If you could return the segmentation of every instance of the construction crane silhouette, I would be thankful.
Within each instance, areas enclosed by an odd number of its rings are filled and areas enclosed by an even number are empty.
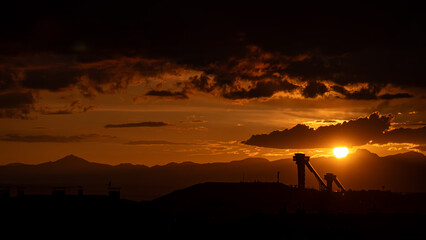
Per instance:
[[[300,153],[296,153],[292,160],[296,162],[296,163],[298,171],[298,188],[301,189],[305,189],[305,166],[313,173],[315,177],[319,184],[319,189],[322,191],[327,191],[332,192],[332,184],[334,181],[341,190],[343,193],[345,190],[343,186],[339,180],[338,180],[336,175],[332,173],[327,173],[325,176],[326,184],[324,181],[317,172],[314,168],[309,161],[310,157],[309,156],[305,156],[305,154]]]

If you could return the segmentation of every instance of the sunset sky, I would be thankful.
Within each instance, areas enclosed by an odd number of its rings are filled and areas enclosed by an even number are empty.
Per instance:
[[[26,6],[10,4],[2,7],[0,42],[0,165],[16,162],[37,163],[56,160],[68,154],[73,154],[91,161],[111,164],[128,163],[151,165],[190,161],[202,163],[235,160],[250,157],[261,157],[273,160],[291,157],[297,151],[312,156],[331,156],[334,147],[345,146],[352,152],[359,148],[365,148],[381,156],[410,151],[426,152],[426,82],[424,77],[426,66],[426,9],[420,2],[346,5],[320,3],[276,5],[262,1],[262,5],[252,4],[190,4],[159,1],[135,5],[124,3],[90,3],[75,1],[68,4],[44,5],[39,3]]]

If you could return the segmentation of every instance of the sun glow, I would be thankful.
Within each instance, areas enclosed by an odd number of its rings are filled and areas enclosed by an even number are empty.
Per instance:
[[[338,158],[341,158],[346,157],[349,152],[348,148],[346,147],[337,147],[333,149],[333,151],[334,155]]]

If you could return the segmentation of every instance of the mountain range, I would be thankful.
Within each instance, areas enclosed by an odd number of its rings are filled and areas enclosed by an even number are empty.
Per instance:
[[[83,187],[85,194],[106,194],[109,185],[121,188],[121,197],[138,201],[155,199],[177,189],[181,189],[196,184],[206,182],[277,182],[277,171],[281,172],[279,182],[289,185],[297,185],[297,175],[296,166],[292,159],[285,159],[270,161],[264,158],[249,158],[237,161],[201,164],[192,162],[170,163],[166,165],[149,167],[144,165],[124,164],[112,165],[90,162],[72,154],[53,162],[47,162],[35,165],[16,163],[0,166],[0,185],[24,187],[27,194],[49,194],[52,187],[62,186],[67,187],[69,192],[76,191],[78,186]],[[346,188],[356,190],[384,189],[399,192],[426,192],[426,156],[417,152],[410,152],[382,157],[363,149],[361,149],[343,159],[329,158],[314,158],[310,161],[321,176],[328,172],[335,173]],[[312,174],[306,170],[306,177],[307,187],[318,188],[318,184]]]

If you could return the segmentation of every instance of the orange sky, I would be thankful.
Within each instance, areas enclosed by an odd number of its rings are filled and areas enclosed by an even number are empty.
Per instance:
[[[152,165],[186,161],[203,162],[227,161],[256,156],[271,159],[288,158],[295,152],[304,152],[312,156],[331,155],[333,146],[317,149],[310,148],[324,144],[306,145],[301,140],[297,145],[300,149],[291,148],[291,134],[304,131],[314,136],[332,132],[333,139],[352,139],[350,150],[366,148],[380,155],[426,150],[426,102],[424,72],[426,49],[426,29],[423,9],[415,4],[400,3],[384,7],[380,3],[354,4],[349,8],[340,4],[317,2],[309,4],[295,2],[287,3],[285,10],[272,4],[214,4],[153,1],[134,5],[115,3],[84,3],[63,7],[38,2],[31,5],[8,3],[0,21],[0,165],[14,162],[37,163],[56,160],[68,154],[74,154],[92,161],[115,164],[125,162]],[[389,116],[377,132],[369,116]],[[347,128],[344,121],[370,122],[365,129],[357,129],[357,124]],[[334,124],[338,127],[310,129]],[[348,136],[335,136],[340,130]]]
[[[290,157],[296,152],[304,152],[312,156],[332,155],[332,149],[327,148],[313,149],[276,149],[251,146],[240,143],[252,135],[290,128],[297,124],[302,123],[315,128],[369,115],[374,107],[382,103],[376,101],[372,107],[371,101],[353,101],[320,97],[316,99],[293,99],[289,97],[277,97],[268,101],[253,100],[242,103],[203,94],[196,94],[187,100],[173,100],[149,99],[135,103],[131,100],[142,86],[134,86],[117,94],[101,95],[93,99],[84,99],[73,91],[57,93],[44,92],[40,94],[40,106],[60,109],[67,105],[68,99],[61,99],[65,96],[78,100],[82,103],[96,107],[84,113],[50,115],[34,114],[30,120],[12,119],[0,119],[0,135],[39,136],[55,136],[59,138],[48,142],[38,141],[29,142],[15,141],[0,141],[0,148],[2,153],[1,164],[16,162],[37,163],[56,160],[68,154],[73,154],[93,161],[114,164],[125,162],[148,165],[165,164],[169,162],[181,162],[185,161],[202,162],[229,161],[249,157],[264,157],[271,160]],[[382,145],[377,144],[352,147],[350,151],[360,148],[366,148],[380,155],[388,155],[412,150],[417,144],[389,144]],[[166,122],[168,126],[156,127],[104,128],[108,124],[150,122]],[[419,115],[403,111],[395,116],[394,123],[419,120]],[[60,137],[71,137],[81,136],[80,140],[69,140],[69,142],[58,142]]]

